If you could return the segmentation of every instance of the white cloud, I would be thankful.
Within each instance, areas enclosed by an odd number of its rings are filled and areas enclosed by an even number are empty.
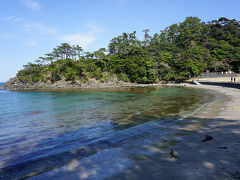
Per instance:
[[[37,41],[34,39],[30,39],[26,40],[23,44],[29,46],[33,46],[37,45]]]
[[[22,25],[24,31],[31,31],[40,32],[44,34],[48,34],[53,35],[57,33],[56,29],[52,27],[46,25],[40,22],[30,22],[22,18],[14,16],[7,16],[9,17],[5,17],[4,20],[6,21],[18,23],[20,24],[21,22],[21,27]]]
[[[88,30],[87,32],[83,33],[84,32],[79,32],[71,34],[63,35],[64,36],[60,37],[60,40],[68,43],[74,45],[78,45],[84,48],[86,48],[88,46],[97,39],[95,34],[103,30],[99,27],[93,24],[89,24],[91,23],[85,25],[85,26]]]
[[[17,36],[13,34],[9,33],[0,33],[0,39],[5,39],[9,40],[13,39],[17,39]]]
[[[74,45],[78,45],[84,48],[86,47],[94,41],[97,39],[92,35],[88,34],[75,33],[77,34],[71,34],[62,36],[61,40],[70,44]]]
[[[46,25],[40,22],[30,22],[25,19],[19,17],[13,16],[9,16],[2,19],[6,21],[15,23],[21,27],[16,29],[21,29],[22,31],[22,32],[18,30],[14,34],[10,33],[1,33],[0,31],[0,39],[10,40],[15,39],[20,39],[22,40],[22,44],[29,46],[33,46],[37,45],[37,39],[42,38],[44,34],[45,35],[48,35],[48,39],[50,35],[54,37],[57,33],[57,30],[54,28]],[[28,37],[30,36],[35,38],[36,39],[32,39]],[[21,36],[19,35],[20,33],[21,35]]]
[[[10,16],[5,18],[4,19],[4,20],[14,22],[19,24],[22,30],[22,40],[22,44],[29,46],[34,46],[38,44],[38,40],[41,40],[38,38],[47,38],[43,35],[47,35],[48,40],[49,39],[56,40],[62,42],[66,42],[73,45],[78,45],[84,48],[88,47],[90,44],[97,40],[97,33],[101,32],[102,30],[101,28],[92,23],[85,24],[81,31],[76,31],[75,33],[65,34],[59,33],[59,32],[56,28],[48,26],[41,22],[30,22],[25,19],[20,18],[15,16]],[[0,38],[3,39],[10,39],[15,37],[11,34],[1,34],[0,32]],[[28,37],[33,37],[34,39],[30,38]]]
[[[41,9],[41,7],[39,3],[33,0],[22,0],[23,4],[27,7],[33,9],[31,10],[36,10]]]
[[[24,30],[31,31],[36,31],[40,32],[44,34],[54,35],[58,32],[57,31],[56,29],[45,25],[46,24],[40,23],[28,23],[24,24]]]
[[[90,31],[88,32],[92,33],[96,33],[101,31],[103,30],[99,27],[91,23],[89,23],[84,26],[90,29]]]
[[[22,18],[14,16],[9,16],[3,19],[6,21],[8,21],[19,22],[23,20]]]

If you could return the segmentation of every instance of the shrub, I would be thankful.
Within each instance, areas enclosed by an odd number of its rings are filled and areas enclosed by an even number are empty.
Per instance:
[[[117,75],[118,79],[124,81],[125,82],[129,82],[130,81],[127,75],[123,73],[121,73]]]

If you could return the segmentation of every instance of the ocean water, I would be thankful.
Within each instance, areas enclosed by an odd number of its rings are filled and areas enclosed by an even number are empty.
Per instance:
[[[63,91],[46,91],[18,92],[14,91],[0,90],[0,168],[29,162],[50,156],[72,151],[83,146],[87,147],[100,142],[107,142],[112,144],[126,141],[132,137],[138,137],[146,132],[151,133],[152,129],[157,128],[160,133],[165,133],[165,127],[171,126],[210,100],[213,95],[207,94],[203,90],[187,88],[165,87],[160,88],[133,88],[123,89],[101,90]]]

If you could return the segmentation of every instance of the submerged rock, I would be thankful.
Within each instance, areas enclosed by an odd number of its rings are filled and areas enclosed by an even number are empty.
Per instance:
[[[176,156],[174,151],[171,147],[170,149],[170,153],[169,151],[170,157],[171,158],[177,158],[178,160],[178,156]]]
[[[204,142],[214,139],[213,138],[213,137],[209,135],[205,135],[205,139],[201,141]]]

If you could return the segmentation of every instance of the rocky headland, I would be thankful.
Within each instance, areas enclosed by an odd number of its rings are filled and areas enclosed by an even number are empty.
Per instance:
[[[14,77],[16,78],[12,78],[3,85],[3,88],[9,90],[38,90],[57,89],[72,89],[91,88],[109,88],[128,87],[142,87],[157,86],[165,84],[166,83],[146,84],[140,84],[136,83],[126,82],[120,80],[114,79],[110,81],[106,82],[101,82],[94,79],[92,79],[86,82],[80,82],[76,81],[76,82],[61,80],[54,83],[46,82],[48,83],[42,82],[38,82],[30,84],[31,83],[27,83],[20,81],[18,78]]]

